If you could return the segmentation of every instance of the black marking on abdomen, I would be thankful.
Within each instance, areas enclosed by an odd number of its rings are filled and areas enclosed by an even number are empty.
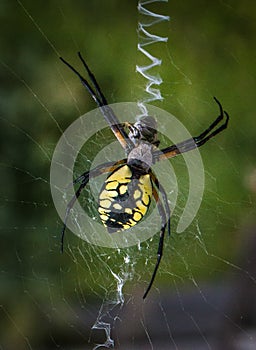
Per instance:
[[[103,186],[99,196],[99,206],[98,210],[103,223],[107,228],[109,232],[115,232],[125,230],[135,225],[143,218],[147,211],[150,204],[152,192],[152,185],[150,177],[148,174],[142,175],[138,175],[132,168],[127,165],[123,165],[108,176]]]

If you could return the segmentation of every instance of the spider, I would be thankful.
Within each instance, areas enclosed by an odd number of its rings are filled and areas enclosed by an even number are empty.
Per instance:
[[[153,285],[163,254],[165,231],[167,230],[170,236],[170,209],[165,190],[158,180],[152,169],[152,165],[164,159],[174,157],[182,153],[187,152],[203,145],[212,138],[228,127],[229,114],[224,111],[220,102],[214,97],[219,109],[219,115],[206,130],[198,136],[160,150],[156,127],[156,120],[150,116],[145,116],[133,124],[129,123],[120,123],[107,101],[94,75],[80,53],[77,53],[89,77],[89,81],[84,78],[77,70],[61,57],[62,62],[66,65],[76,74],[95,102],[126,154],[126,158],[115,162],[107,162],[85,172],[74,180],[74,184],[80,184],[67,206],[61,236],[61,249],[63,253],[64,238],[67,222],[71,209],[90,179],[94,178],[104,173],[110,173],[104,183],[99,195],[98,210],[102,223],[110,233],[126,230],[135,225],[146,215],[152,198],[154,198],[161,220],[161,225],[156,263],[149,284],[142,298],[145,299]]]

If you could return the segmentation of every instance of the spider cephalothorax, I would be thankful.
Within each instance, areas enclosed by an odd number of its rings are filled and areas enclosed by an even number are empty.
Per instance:
[[[154,117],[150,116],[142,116],[138,121],[133,124],[126,123],[130,130],[129,137],[135,145],[141,141],[146,141],[157,146],[159,145],[159,141],[157,139],[157,123]]]
[[[161,220],[161,225],[156,264],[149,284],[144,294],[143,298],[145,298],[150,290],[154,280],[163,254],[164,238],[166,227],[170,235],[170,210],[166,193],[151,168],[153,164],[167,158],[171,158],[199,147],[226,128],[228,124],[229,116],[223,109],[219,101],[214,98],[219,107],[220,114],[210,126],[198,136],[160,150],[158,149],[159,143],[157,136],[157,124],[155,118],[148,116],[143,117],[133,124],[128,123],[121,124],[109,105],[96,80],[80,53],[78,54],[86,70],[91,81],[90,83],[74,68],[62,58],[61,59],[79,78],[94,100],[100,109],[103,116],[115,135],[121,146],[125,150],[127,157],[115,163],[110,162],[102,164],[91,170],[85,172],[74,181],[74,184],[80,184],[74,196],[68,204],[64,221],[64,225],[62,231],[62,240],[61,247],[63,252],[64,236],[67,222],[71,209],[89,180],[104,173],[110,173],[103,185],[99,195],[98,206],[99,215],[103,224],[110,233],[126,230],[134,226],[143,219],[146,215],[152,199],[154,198]],[[128,127],[129,133],[125,132]],[[219,125],[222,120],[224,119],[223,123]]]

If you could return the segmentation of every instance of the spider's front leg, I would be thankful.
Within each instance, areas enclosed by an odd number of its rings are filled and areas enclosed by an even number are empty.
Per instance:
[[[60,56],[60,60],[73,71],[73,72],[80,80],[82,84],[86,89],[99,108],[103,116],[113,132],[122,147],[126,151],[127,155],[132,148],[133,148],[133,144],[111,107],[108,104],[107,100],[102,91],[94,75],[85,61],[80,52],[79,51],[78,55],[89,77],[90,82],[83,77],[73,66]]]
[[[199,147],[203,145],[212,138],[227,128],[229,120],[229,116],[227,112],[223,110],[221,103],[214,96],[214,99],[219,106],[220,114],[210,126],[198,136],[189,139],[161,150],[154,151],[153,156],[155,162],[168,158],[171,158]],[[215,128],[225,117],[225,122],[216,129]]]
[[[221,104],[215,96],[214,99],[217,104],[218,104],[220,112],[220,114],[212,124],[203,132],[198,136],[193,138],[198,148],[204,144],[213,137],[215,136],[222,131],[227,128],[229,120],[229,116],[227,112],[225,110],[224,112]],[[226,118],[223,124],[216,129],[216,130],[211,133],[211,131],[225,118],[226,116]]]

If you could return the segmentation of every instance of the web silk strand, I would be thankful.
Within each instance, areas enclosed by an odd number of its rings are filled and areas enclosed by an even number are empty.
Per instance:
[[[147,95],[148,96],[138,102],[138,105],[142,113],[141,117],[142,116],[147,115],[147,109],[145,103],[147,103],[158,100],[163,100],[159,87],[163,82],[162,78],[158,75],[150,74],[150,70],[155,67],[162,65],[162,60],[152,55],[148,50],[148,46],[158,42],[167,42],[169,37],[164,37],[156,35],[150,33],[148,29],[157,24],[161,22],[169,21],[170,17],[153,12],[144,7],[153,3],[157,3],[168,2],[168,0],[138,0],[138,13],[141,19],[138,24],[138,43],[137,47],[139,52],[140,52],[149,59],[150,63],[148,65],[136,66],[136,71],[142,75],[147,81],[145,88]]]

